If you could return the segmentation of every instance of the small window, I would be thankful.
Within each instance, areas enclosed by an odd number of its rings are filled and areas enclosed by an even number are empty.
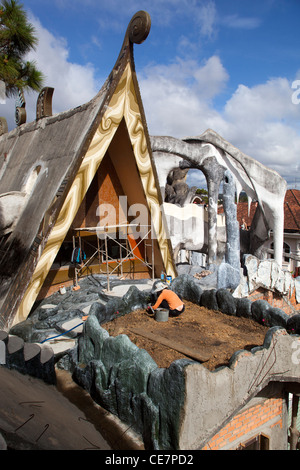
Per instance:
[[[241,443],[237,449],[238,450],[269,450],[269,439],[266,435],[260,434],[245,442],[246,443]]]

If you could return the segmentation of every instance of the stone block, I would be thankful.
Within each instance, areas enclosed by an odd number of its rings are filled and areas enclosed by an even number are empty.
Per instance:
[[[218,289],[216,292],[216,297],[219,309],[222,312],[229,315],[236,315],[236,305],[237,301],[228,290],[224,288],[225,289]]]
[[[300,313],[291,316],[288,318],[286,327],[287,331],[293,334],[300,334]]]
[[[160,421],[156,424],[160,427],[156,431],[155,440],[158,446],[157,449],[162,449],[173,450],[178,449],[179,444],[178,439],[181,422],[181,413],[185,398],[185,368],[193,362],[186,360],[177,360],[172,363],[168,369],[156,369],[149,374],[148,391],[148,395],[155,407],[159,407],[159,413]],[[147,424],[151,426],[152,423]]]
[[[8,341],[6,351],[6,365],[8,368],[12,368],[22,372],[24,368],[24,343],[23,339],[16,336],[10,335]]]
[[[3,436],[2,435],[1,433],[0,435],[0,450],[7,450],[7,445],[5,440]]]
[[[287,328],[287,324],[289,317],[284,311],[279,308],[274,307],[270,307],[269,311],[268,311],[270,318],[269,317],[270,325],[271,327],[276,326],[280,326],[286,329]]]
[[[251,309],[252,303],[250,299],[246,298],[239,298],[237,299],[236,310],[236,316],[248,318],[252,317],[252,314]]]
[[[270,305],[267,301],[263,300],[257,300],[252,303],[251,308],[252,315],[253,319],[259,323],[264,324],[267,326],[270,326],[270,312],[269,314]]]
[[[80,363],[87,364],[90,360],[97,359],[101,359],[102,353],[103,345],[105,341],[109,336],[108,332],[100,326],[98,319],[95,315],[90,315],[84,324],[83,332],[82,336],[78,339],[78,358]]]
[[[213,310],[217,310],[220,308],[219,307],[216,296],[216,289],[211,289],[203,291],[200,301],[200,306]]]
[[[237,269],[233,267],[229,264],[224,262],[220,264],[218,268],[217,279],[217,287],[218,289],[222,288],[226,288],[235,289],[240,283],[240,270],[239,268]]]
[[[187,274],[182,274],[173,280],[171,284],[171,290],[173,291],[183,299],[187,300],[194,303],[198,305],[200,301],[203,290],[194,280],[193,277]]]
[[[268,288],[272,285],[271,278],[272,266],[272,262],[268,261],[263,261],[259,262],[257,271],[256,276],[256,282],[257,284],[261,284],[266,287]]]
[[[297,277],[295,280],[295,290],[296,302],[299,303],[300,303],[300,277]]]

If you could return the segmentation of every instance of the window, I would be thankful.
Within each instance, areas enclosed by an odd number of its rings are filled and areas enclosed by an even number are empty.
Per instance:
[[[245,442],[240,444],[237,450],[269,450],[269,439],[266,435],[260,434]]]

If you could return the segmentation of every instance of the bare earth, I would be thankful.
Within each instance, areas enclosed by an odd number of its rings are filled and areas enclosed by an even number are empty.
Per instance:
[[[234,352],[242,349],[249,350],[254,347],[262,345],[268,328],[250,319],[227,315],[217,311],[212,311],[189,302],[185,301],[186,309],[180,317],[169,317],[168,322],[158,322],[144,310],[138,310],[117,318],[112,321],[102,325],[112,337],[121,334],[126,334],[135,345],[147,351],[160,368],[167,368],[175,360],[184,358],[198,360],[211,371],[222,365],[227,365]]]

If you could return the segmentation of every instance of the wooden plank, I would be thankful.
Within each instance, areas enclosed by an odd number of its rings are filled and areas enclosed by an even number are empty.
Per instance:
[[[210,359],[211,355],[207,351],[199,350],[203,348],[196,349],[192,348],[181,343],[172,341],[159,335],[149,332],[139,328],[131,328],[130,331],[135,334],[142,336],[153,341],[161,344],[179,352],[187,356],[188,357],[200,362],[206,362]]]

